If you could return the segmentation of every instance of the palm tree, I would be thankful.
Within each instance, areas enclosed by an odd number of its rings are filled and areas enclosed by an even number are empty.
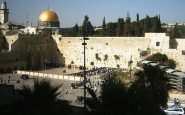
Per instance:
[[[130,85],[125,85],[122,80],[117,79],[117,75],[115,74],[110,75],[112,76],[107,76],[104,83],[101,88],[101,92],[100,97],[97,97],[93,90],[89,88],[87,88],[88,91],[92,98],[86,100],[88,107],[94,110],[92,114],[96,114],[123,115],[139,115],[137,114],[146,115],[165,115],[165,114],[161,108],[167,106],[168,92],[170,88],[170,85],[168,84],[169,80],[165,75],[165,71],[160,69],[158,66],[154,67],[150,66],[144,66],[144,70],[136,72],[136,80]]]
[[[119,115],[124,114],[125,110],[126,111],[125,107],[127,102],[126,97],[126,90],[125,86],[121,80],[116,78],[116,74],[114,72],[111,76],[107,76],[105,79],[105,81],[101,88],[100,97],[97,97],[95,93],[92,89],[88,88],[87,89],[87,90],[92,97],[93,98],[89,99],[86,100],[88,107],[92,109],[93,111],[94,109],[93,114],[101,114],[112,115],[114,114]]]
[[[58,99],[61,93],[61,91],[59,91],[59,89],[62,85],[63,84],[56,86],[52,86],[49,80],[44,79],[40,80],[36,79],[34,79],[34,83],[33,88],[23,85],[22,89],[20,92],[20,93],[23,97],[23,99],[20,105],[21,109],[21,112],[19,113],[26,115],[51,115],[51,114],[55,115],[64,114],[68,114],[70,110],[68,101]]]
[[[131,113],[129,114],[134,115],[139,114],[146,115],[150,114],[151,115],[157,115],[155,114],[161,115],[165,114],[161,108],[165,107],[167,106],[168,96],[169,98],[168,92],[170,88],[170,85],[168,84],[169,80],[167,76],[165,76],[165,71],[160,69],[159,66],[152,66],[144,65],[144,70],[136,73],[137,80],[133,83],[129,89],[128,93],[130,102],[130,108],[129,106]]]

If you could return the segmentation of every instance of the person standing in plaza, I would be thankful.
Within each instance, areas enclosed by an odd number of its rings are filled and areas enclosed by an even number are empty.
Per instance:
[[[174,106],[178,105],[177,104],[177,100],[178,99],[174,98]]]
[[[179,99],[177,97],[176,101],[176,105],[180,105]]]

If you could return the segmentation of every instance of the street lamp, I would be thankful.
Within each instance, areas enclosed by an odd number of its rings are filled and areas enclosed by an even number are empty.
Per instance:
[[[87,82],[86,75],[86,59],[85,55],[86,57],[85,52],[85,46],[88,44],[84,41],[89,40],[89,38],[84,37],[83,40],[84,40],[82,44],[84,47],[84,84],[83,82],[84,90],[84,108],[86,108],[86,100],[85,102],[86,98],[86,80]]]

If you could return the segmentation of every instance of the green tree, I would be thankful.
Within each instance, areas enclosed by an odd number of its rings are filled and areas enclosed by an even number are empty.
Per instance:
[[[157,23],[158,31],[158,32],[162,32],[161,23],[160,16],[159,14]]]
[[[149,32],[150,30],[150,17],[147,15],[144,21],[144,24],[143,33]]]
[[[141,36],[142,34],[142,32],[139,21],[140,21],[139,18],[139,14],[137,12],[136,17],[136,21],[135,32],[135,36]]]
[[[158,20],[156,16],[152,21],[153,25],[151,29],[151,32],[158,32]]]
[[[170,33],[170,36],[173,38],[180,38],[181,37],[178,29],[178,25],[176,24]]]
[[[167,63],[167,67],[168,66],[171,68],[175,69],[176,67],[176,63],[173,59],[169,59]]]
[[[19,105],[17,109],[18,109],[20,114],[23,115],[50,115],[54,114],[57,115],[64,114],[68,114],[70,113],[70,109],[68,101],[58,99],[61,93],[61,91],[58,91],[59,89],[62,85],[54,86],[51,85],[50,81],[43,79],[42,80],[34,79],[34,83],[33,88],[30,87],[26,85],[23,85],[22,90],[21,88],[20,93],[23,97],[23,99]]]
[[[79,28],[77,22],[74,27],[72,29],[73,33],[72,31],[73,34],[73,38],[74,37],[78,36]]]
[[[113,23],[111,22],[107,24],[107,36],[116,36],[116,31],[117,23]]]
[[[95,35],[94,34],[94,29],[90,21],[88,22],[89,34],[91,36]]]
[[[105,36],[106,36],[106,26],[105,17],[103,18],[102,31],[102,35]]]
[[[183,24],[184,25],[179,25],[178,24],[177,29],[179,33],[179,37],[185,38],[185,25]]]
[[[154,17],[149,19],[151,20],[150,23],[151,21],[151,26],[150,31],[153,32],[161,32],[162,31],[161,26],[160,18],[157,16]]]
[[[92,89],[88,88],[87,89],[92,98],[90,98],[86,99],[86,100],[88,107],[92,109],[91,113],[94,115],[104,114],[109,115],[161,115],[165,115],[164,110],[163,112],[162,108],[167,106],[168,96],[168,92],[170,88],[170,85],[168,84],[169,80],[165,75],[165,71],[160,69],[158,66],[154,67],[150,66],[144,66],[144,70],[136,72],[136,80],[132,82],[133,83],[129,85],[125,85],[123,81],[119,79],[121,74],[117,74],[113,73],[108,76],[105,77],[103,85],[101,86],[100,97],[98,98],[95,93]]]
[[[157,53],[155,54],[154,54],[146,58],[146,60],[158,62],[159,64],[167,66],[171,68],[175,69],[176,65],[176,62],[172,59],[168,59],[167,55],[165,54]]]
[[[138,115],[136,114],[145,115],[149,115],[147,114],[154,115],[165,115],[164,111],[161,108],[167,107],[167,103],[169,95],[168,96],[168,91],[169,91],[171,87],[168,83],[169,82],[169,78],[166,76],[165,75],[165,71],[160,69],[159,66],[154,66],[156,67],[145,65],[144,64],[143,71],[138,71],[136,74],[137,78],[136,80],[131,86],[128,91],[130,100],[130,104],[127,110],[131,112],[130,115]]]
[[[124,36],[130,36],[131,35],[130,28],[131,19],[128,13],[127,16],[124,27]]]
[[[83,36],[86,36],[93,35],[94,31],[93,26],[92,27],[90,20],[89,22],[89,17],[87,15],[84,17],[84,21],[82,25],[82,32]]]
[[[86,100],[88,107],[96,111],[92,111],[90,112],[94,115],[106,114],[107,115],[124,115],[126,111],[127,102],[126,95],[126,88],[123,82],[119,79],[117,77],[115,73],[114,73],[110,76],[108,76],[104,78],[104,83],[101,87],[100,96],[101,94],[100,98],[97,97],[95,92],[92,89],[88,88],[87,89],[87,90],[92,97],[92,98]],[[115,98],[112,98],[113,97]]]
[[[124,19],[123,18],[119,18],[118,21],[116,31],[116,36],[122,36],[124,31]]]

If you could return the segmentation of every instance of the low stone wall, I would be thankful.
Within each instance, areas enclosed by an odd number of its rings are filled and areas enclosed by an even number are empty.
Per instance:
[[[47,78],[52,78],[65,80],[76,81],[83,81],[83,78],[78,76],[66,75],[51,74],[46,73],[42,73],[29,71],[21,71],[19,70],[15,73],[20,74],[26,74],[32,76],[42,77]]]

